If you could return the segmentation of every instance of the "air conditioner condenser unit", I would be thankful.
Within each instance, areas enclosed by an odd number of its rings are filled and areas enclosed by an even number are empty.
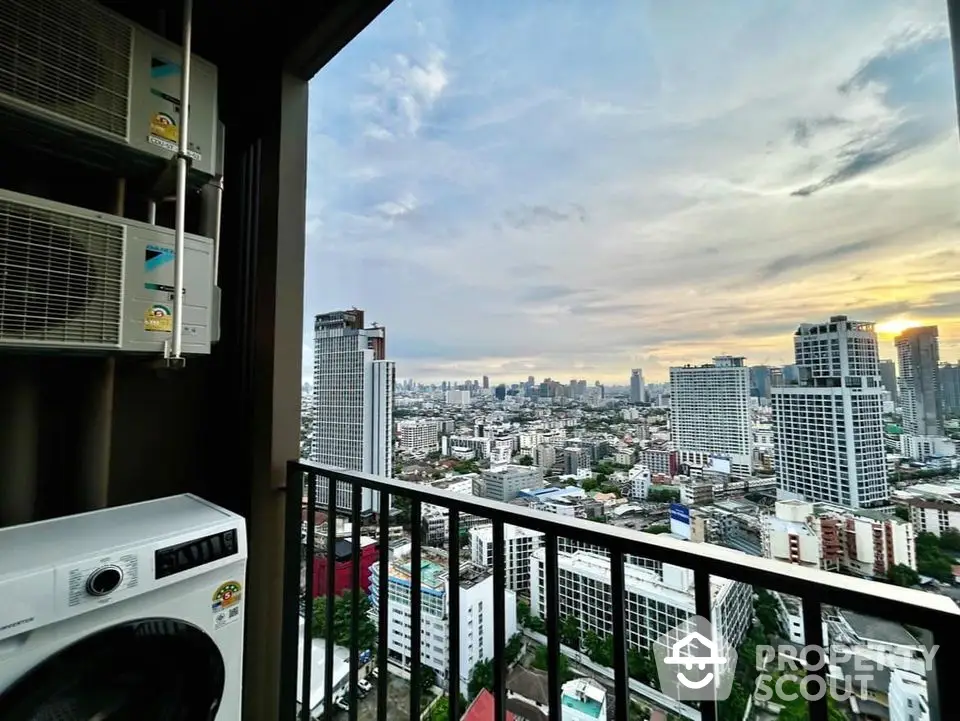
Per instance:
[[[173,331],[175,242],[173,230],[0,189],[0,348],[163,353]],[[219,319],[214,315],[213,240],[188,234],[185,238],[184,276],[183,353],[209,354],[212,340],[217,338]]]
[[[28,2],[3,0],[0,4],[0,111],[4,111],[5,136],[71,156],[78,160],[114,167],[127,159],[127,167],[160,168],[178,152],[182,48],[134,24],[91,0],[32,0]],[[222,149],[218,147],[217,68],[194,54],[191,58],[191,91],[188,154],[191,158],[192,171],[208,177],[218,174]]]

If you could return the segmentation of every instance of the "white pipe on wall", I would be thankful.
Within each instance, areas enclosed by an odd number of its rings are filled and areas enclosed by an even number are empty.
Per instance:
[[[185,218],[189,119],[191,50],[192,42],[192,0],[184,0],[183,37],[183,59],[181,71],[179,146],[177,161],[177,186],[175,222],[174,317],[172,357],[179,361],[182,357],[183,312],[184,306]]]

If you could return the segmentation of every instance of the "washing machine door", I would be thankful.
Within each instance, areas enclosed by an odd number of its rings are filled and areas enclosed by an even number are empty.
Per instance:
[[[223,694],[225,673],[222,655],[208,634],[189,624],[169,619],[145,619],[108,628],[87,637],[55,654],[30,671],[0,695],[0,718],[4,721],[177,721],[214,721]]]

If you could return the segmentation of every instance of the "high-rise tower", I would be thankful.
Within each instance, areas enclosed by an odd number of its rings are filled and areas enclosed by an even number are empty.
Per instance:
[[[898,387],[900,404],[903,417],[903,429],[906,433],[923,436],[942,436],[944,432],[944,420],[943,401],[940,388],[938,330],[937,326],[927,326],[906,329],[895,339],[900,373]]]
[[[314,378],[315,421],[313,429],[312,458],[318,462],[350,470],[385,476],[392,475],[392,437],[395,370],[394,363],[385,359],[385,327],[364,328],[364,311],[353,309],[322,314],[315,317]],[[362,499],[362,511],[379,511],[379,493],[364,488]],[[344,509],[351,509],[351,492],[345,483],[338,484],[337,505]],[[322,479],[318,485],[318,503],[327,503],[327,488]]]
[[[780,488],[811,501],[831,502],[854,508],[881,504],[888,498],[886,456],[883,441],[882,407],[884,392],[880,376],[877,339],[873,323],[850,320],[840,314],[823,323],[801,325],[794,335],[795,357],[798,373],[781,375],[772,392],[777,477]]]
[[[645,399],[645,390],[642,369],[637,368],[631,370],[630,385],[630,403],[642,403]]]
[[[713,456],[729,460],[731,473],[736,476],[747,477],[752,473],[752,436],[749,393],[750,389],[749,370],[742,357],[717,356],[710,365],[675,367],[670,369],[671,426],[680,462],[686,464],[709,465]]]

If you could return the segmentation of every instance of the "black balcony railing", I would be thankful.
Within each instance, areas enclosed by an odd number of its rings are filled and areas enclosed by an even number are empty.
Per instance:
[[[625,604],[624,559],[628,554],[693,569],[695,608],[697,615],[711,619],[711,575],[800,598],[805,645],[822,646],[823,607],[830,606],[925,629],[924,644],[939,646],[926,680],[931,720],[952,718],[949,687],[960,651],[960,610],[948,597],[750,556],[710,544],[694,543],[549,513],[411,483],[294,460],[288,464],[280,720],[333,718],[334,707],[335,619],[333,596],[337,586],[335,562],[325,563],[326,606],[322,713],[312,696],[312,603],[317,511],[326,515],[326,559],[335,559],[338,517],[350,519],[354,556],[351,574],[351,639],[358,639],[360,618],[361,568],[356,551],[361,547],[361,500],[365,488],[379,493],[379,508],[389,509],[391,496],[409,499],[411,529],[420,529],[423,503],[451,509],[448,528],[449,570],[449,619],[460,618],[459,513],[488,517],[493,527],[494,649],[493,655],[495,720],[504,721],[506,714],[504,527],[508,524],[543,532],[544,547],[547,655],[555,669],[560,655],[558,542],[561,538],[602,547],[610,553],[615,719],[627,721],[630,707]],[[388,695],[389,543],[390,513],[379,513],[378,589],[378,646],[376,650],[377,720],[398,719],[397,708],[390,708]],[[411,638],[409,719],[421,718],[420,652],[422,594],[410,592]],[[460,708],[460,623],[449,622],[447,694],[450,721],[457,721],[465,709]],[[349,721],[357,720],[362,649],[355,640],[349,647],[349,675],[344,695]],[[421,533],[411,533],[411,590],[421,588]],[[556,672],[549,675],[549,721],[561,720],[561,680]],[[826,696],[808,705],[809,721],[828,721],[828,702]],[[717,702],[699,702],[701,720],[717,720]],[[351,509],[336,507],[344,487],[350,489]],[[807,674],[825,674],[814,658]],[[306,510],[306,551],[301,527]],[[308,600],[304,606],[301,595],[304,581]],[[327,502],[318,504],[318,488]]]

